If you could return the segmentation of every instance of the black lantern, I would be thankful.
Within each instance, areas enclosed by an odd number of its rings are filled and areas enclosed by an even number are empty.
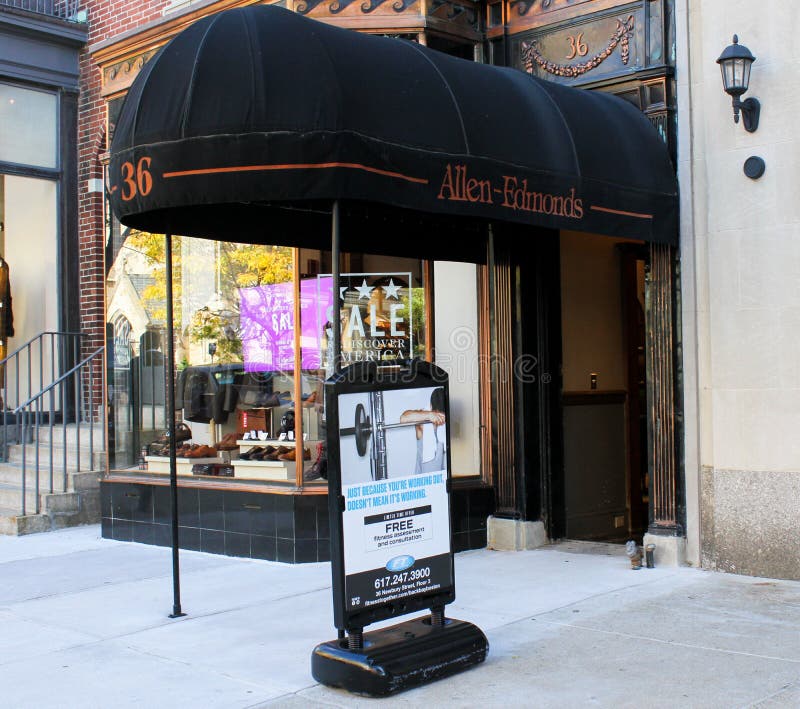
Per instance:
[[[751,67],[756,58],[752,54],[747,47],[738,44],[738,35],[733,35],[733,43],[724,49],[717,61],[721,69],[724,91],[733,97],[734,122],[739,123],[739,112],[741,111],[745,129],[749,132],[754,132],[758,126],[760,110],[760,104],[757,99],[751,98],[741,101],[740,96],[748,91]]]

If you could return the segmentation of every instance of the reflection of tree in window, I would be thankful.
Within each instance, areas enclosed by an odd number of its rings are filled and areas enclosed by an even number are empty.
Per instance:
[[[292,250],[288,247],[220,242],[217,251],[217,257],[212,265],[217,291],[209,303],[195,310],[190,321],[176,328],[181,338],[179,349],[188,353],[190,344],[212,342],[216,343],[215,360],[219,363],[241,362],[242,343],[239,328],[239,307],[238,288],[288,282],[292,280]],[[131,230],[126,246],[138,250],[146,257],[151,269],[152,283],[144,288],[141,295],[144,306],[153,321],[163,321],[166,316],[165,236]],[[180,247],[182,237],[174,237],[173,242],[173,300],[177,305],[183,297],[183,280],[181,275],[184,268],[190,273],[208,270],[209,265],[206,260],[196,263],[184,263],[187,257]]]
[[[412,356],[424,358],[426,353],[425,346],[425,296],[423,287],[414,287],[406,291],[410,296],[411,305],[410,310],[411,314],[413,351]],[[409,296],[404,294],[403,298],[404,302],[408,302]]]
[[[141,298],[143,306],[153,322],[166,322],[166,282],[165,259],[165,236],[131,229],[126,240],[125,247],[140,252],[147,260],[152,281],[142,289]],[[175,239],[173,243],[173,271],[177,276],[180,272],[180,249],[176,247]],[[181,296],[180,278],[173,278],[173,300],[178,301]]]

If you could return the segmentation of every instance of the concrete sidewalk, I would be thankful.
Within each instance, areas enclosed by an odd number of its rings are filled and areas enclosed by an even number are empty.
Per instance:
[[[172,602],[170,549],[100,539],[98,526],[24,537],[0,537],[0,703],[5,707],[294,707],[429,706],[470,707],[799,707],[800,699],[800,583],[711,573],[685,568],[632,571],[621,547],[566,542],[531,552],[466,552],[456,556],[457,602],[448,607],[448,615],[476,623],[489,636],[490,652],[486,663],[454,677],[386,699],[364,699],[316,684],[310,674],[310,654],[316,643],[333,638],[329,564],[289,565],[181,551],[183,606],[188,615],[175,621],[167,618]]]

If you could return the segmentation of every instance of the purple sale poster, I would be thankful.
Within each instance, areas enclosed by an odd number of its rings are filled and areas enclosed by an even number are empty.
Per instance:
[[[288,282],[239,289],[240,305],[240,329],[244,369],[249,372],[287,370],[294,369],[294,309],[293,284]],[[321,283],[315,278],[301,281],[301,348],[303,369],[320,369],[323,318],[331,304],[332,294],[330,281]]]

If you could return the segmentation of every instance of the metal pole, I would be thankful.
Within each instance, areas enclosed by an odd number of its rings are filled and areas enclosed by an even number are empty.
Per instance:
[[[175,385],[173,376],[175,364],[174,341],[172,276],[173,276],[172,255],[172,234],[166,233],[165,239],[166,295],[167,345],[167,363],[165,369],[167,396],[167,426],[169,445],[170,488],[172,535],[173,606],[173,610],[169,617],[175,618],[187,615],[181,611],[180,594],[179,539],[178,500],[175,427]]]
[[[294,358],[294,373],[295,429],[295,485],[302,488],[304,479],[304,466],[303,417],[304,408],[302,404],[302,356],[301,337],[302,319],[300,280],[300,254],[298,248],[292,248],[293,270],[293,292],[294,302],[293,306],[294,320],[294,338],[293,342]]]
[[[74,386],[73,385],[75,400],[75,429],[76,451],[76,472],[81,472],[80,447],[80,431],[81,417],[80,408],[82,396],[81,391],[81,378],[82,372],[79,370],[72,374],[73,378]]]
[[[28,408],[27,406],[22,414],[23,418],[23,423],[21,431],[23,437],[21,449],[22,449],[22,516],[26,516],[26,501],[27,489],[26,472],[27,474],[26,462],[27,454],[26,456],[28,428]],[[38,505],[38,497],[37,499],[37,507]]]
[[[340,284],[340,216],[339,200],[333,201],[331,247],[333,291],[333,321],[332,325],[333,341],[333,373],[339,373],[341,364],[341,323]]]
[[[90,360],[88,364],[89,378],[89,470],[95,470],[93,457],[94,453],[94,372],[95,360]]]
[[[67,442],[68,438],[67,431],[67,420],[68,416],[66,406],[66,402],[68,397],[67,384],[67,380],[62,380],[60,387],[62,418],[62,472],[63,470],[62,482],[63,492],[67,492],[68,482],[67,453]]]
[[[8,367],[9,361],[7,360],[2,369],[3,385],[2,408],[3,406],[3,437],[2,460],[4,461],[8,460],[8,419],[7,415],[8,409]],[[15,426],[17,424],[15,416]],[[19,403],[16,401],[15,405]]]
[[[333,347],[333,365],[332,370],[334,374],[339,372],[341,359],[341,315],[340,292],[340,221],[339,200],[334,200],[332,211],[331,260],[333,307],[332,327]],[[338,629],[338,639],[343,642],[345,635],[343,629]],[[350,647],[356,640],[352,637],[347,640]],[[331,435],[331,431],[326,427],[326,438]],[[326,451],[328,448],[328,443],[326,439]],[[363,635],[361,641],[363,645]]]
[[[54,434],[55,398],[56,390],[51,388],[50,395],[49,428],[49,462],[50,484],[50,492],[54,493],[54,459],[53,461],[54,443],[53,439]],[[51,379],[51,383],[55,382],[55,344],[54,333],[50,333],[50,341]]]

